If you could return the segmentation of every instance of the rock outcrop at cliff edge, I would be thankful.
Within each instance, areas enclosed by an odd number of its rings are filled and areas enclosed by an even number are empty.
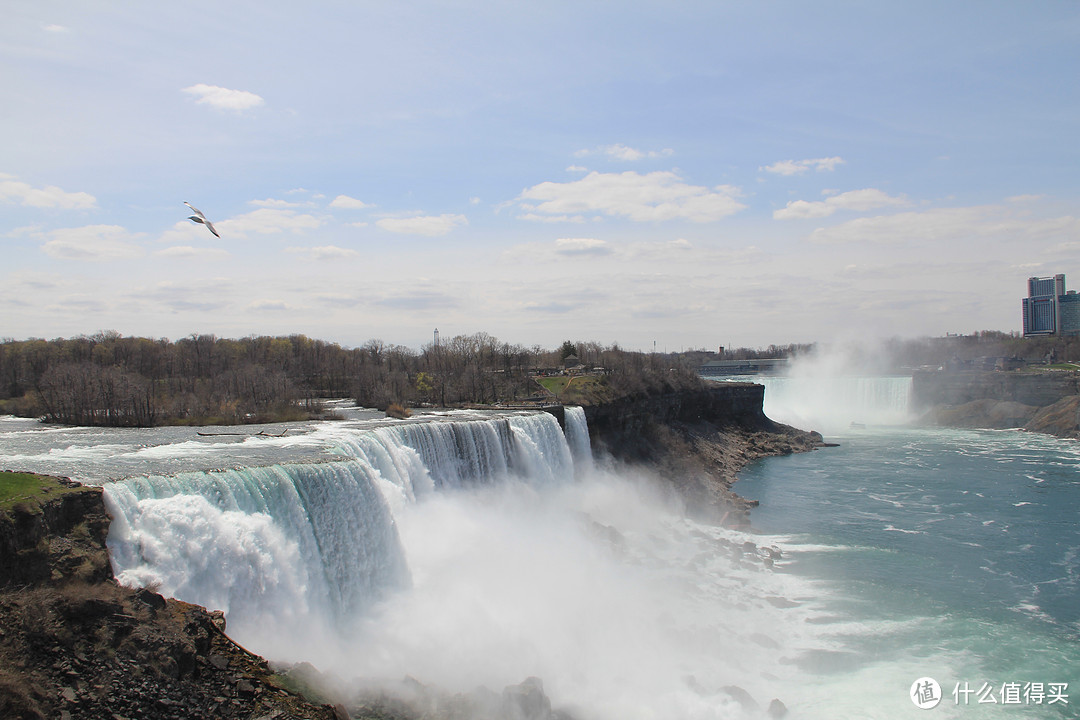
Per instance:
[[[1080,438],[1080,373],[1063,371],[1032,373],[1010,372],[923,372],[914,373],[912,398],[915,409],[921,411],[920,424],[966,428],[1009,429],[1016,428],[1068,438]]]
[[[1062,437],[1080,439],[1080,395],[1073,395],[1062,399],[1051,405],[1041,408],[1023,428],[1027,430],[1046,433]]]
[[[162,597],[152,591],[124,588],[112,581],[105,544],[108,522],[100,488],[66,487],[60,479],[39,477],[40,483],[30,494],[0,502],[0,717],[7,719],[196,718],[305,718],[329,720],[346,716],[332,707],[314,705],[280,688],[266,662],[233,643],[223,632],[224,618],[201,607]]]
[[[753,383],[709,383],[707,388],[631,398],[585,408],[591,439],[595,448],[623,462],[646,465],[676,488],[686,500],[688,511],[699,516],[737,526],[748,525],[749,511],[756,503],[742,498],[731,490],[738,471],[750,461],[767,456],[809,451],[822,446],[822,436],[816,432],[801,430],[772,421],[763,412],[764,387]]]

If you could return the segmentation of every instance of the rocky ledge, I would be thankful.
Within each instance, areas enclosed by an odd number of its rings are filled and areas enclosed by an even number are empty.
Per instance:
[[[740,528],[749,524],[749,510],[758,503],[741,498],[731,489],[737,474],[747,463],[763,457],[809,451],[825,445],[820,433],[801,430],[772,421],[763,412],[764,387],[753,383],[710,383],[706,389],[632,398],[585,408],[591,439],[595,448],[622,462],[645,465],[660,473],[686,500],[688,511],[697,516]]]

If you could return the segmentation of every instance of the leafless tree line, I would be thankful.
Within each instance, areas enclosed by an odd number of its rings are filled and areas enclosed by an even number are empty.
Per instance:
[[[564,353],[503,342],[485,333],[457,336],[416,350],[373,340],[356,349],[299,335],[229,339],[197,334],[177,340],[125,337],[112,331],[68,339],[0,340],[0,412],[42,417],[57,423],[120,426],[144,426],[166,423],[234,423],[298,418],[317,408],[320,398],[354,398],[361,406],[385,408],[390,402],[447,406],[471,403],[515,402],[535,397],[541,390],[531,377],[537,370],[560,368]],[[586,367],[605,367],[605,381],[614,397],[694,385],[699,382],[692,365],[682,357],[631,352],[580,340],[572,345]]]

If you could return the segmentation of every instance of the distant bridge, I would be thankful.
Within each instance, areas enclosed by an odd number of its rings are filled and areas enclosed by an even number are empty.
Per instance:
[[[699,367],[699,374],[705,376],[768,374],[776,373],[786,369],[788,362],[788,358],[764,358],[760,359],[732,360],[718,360],[708,361]]]

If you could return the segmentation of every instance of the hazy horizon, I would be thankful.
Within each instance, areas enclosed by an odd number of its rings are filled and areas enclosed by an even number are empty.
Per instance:
[[[260,4],[94,5],[14,0],[0,32],[0,88],[12,101],[0,115],[0,234],[3,250],[0,338],[71,337],[107,330],[142,337],[304,335],[354,348],[372,339],[419,349],[433,338],[486,332],[506,342],[555,348],[565,339],[586,339],[634,350],[769,346],[852,337],[933,337],[984,330],[1018,331],[1027,277],[1061,273],[1080,283],[1080,180],[1077,176],[1080,108],[1072,74],[1080,64],[1080,6],[1073,3],[746,4],[733,2],[548,4],[540,8],[472,2]],[[206,214],[222,237],[188,220],[186,200]]]

